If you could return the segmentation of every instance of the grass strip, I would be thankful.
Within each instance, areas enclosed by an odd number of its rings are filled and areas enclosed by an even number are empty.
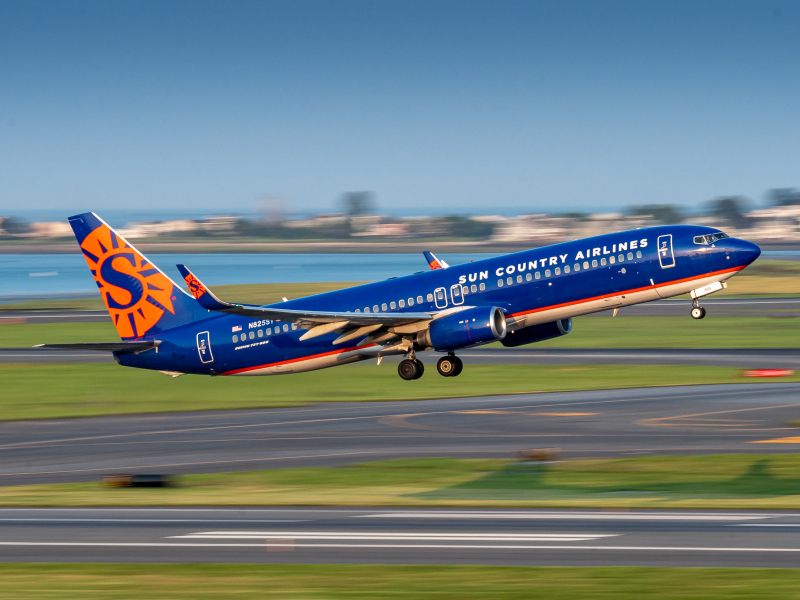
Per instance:
[[[414,459],[367,463],[335,468],[303,468],[188,475],[180,477],[174,487],[153,489],[141,488],[105,488],[98,482],[0,487],[0,506],[304,506],[556,507],[569,508],[727,509],[790,510],[800,509],[800,457],[793,455],[718,455],[714,456],[674,456],[571,460],[543,465],[506,460],[440,459]]]
[[[276,600],[326,600],[379,598],[450,599],[562,599],[587,598],[616,600],[635,599],[727,599],[758,598],[762,600],[798,598],[800,585],[800,571],[791,569],[669,568],[645,567],[513,567],[459,566],[321,565],[161,564],[17,564],[0,564],[0,598],[90,599],[95,598],[137,599],[142,598],[214,599],[225,598],[268,598]]]
[[[265,408],[305,405],[318,402],[409,400],[527,393],[704,384],[755,382],[760,380],[743,379],[739,369],[727,367],[685,366],[527,365],[468,365],[458,378],[444,378],[431,371],[418,381],[406,382],[399,380],[394,365],[357,364],[287,376],[259,377],[225,377],[185,376],[174,379],[157,372],[121,367],[115,364],[10,364],[0,364],[0,420],[40,419],[197,410]],[[780,379],[784,382],[800,382],[800,374]]]
[[[689,318],[688,314],[684,317],[626,317],[623,308],[617,317],[579,317],[574,320],[573,331],[568,335],[529,346],[531,350],[556,348],[800,348],[800,318],[768,316],[716,316],[712,313],[702,321]],[[71,343],[97,341],[119,341],[112,323],[97,323],[9,324],[0,326],[0,347],[23,347],[43,343]],[[227,335],[221,344],[231,344]],[[212,347],[218,342],[212,339]]]

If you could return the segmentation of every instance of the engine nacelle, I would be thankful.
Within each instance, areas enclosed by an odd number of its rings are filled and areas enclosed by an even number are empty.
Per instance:
[[[572,326],[572,320],[569,318],[546,323],[539,324],[513,331],[502,339],[502,344],[507,347],[514,347],[542,341],[565,335],[571,332]]]
[[[506,321],[502,310],[496,307],[477,307],[468,309],[431,321],[429,329],[418,334],[416,342],[422,347],[427,348],[431,347],[440,351],[448,351],[503,339],[506,335]]]

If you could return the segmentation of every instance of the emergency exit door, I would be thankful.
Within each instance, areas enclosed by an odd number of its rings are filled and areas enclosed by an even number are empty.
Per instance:
[[[672,236],[671,234],[667,235],[658,236],[657,243],[658,255],[661,268],[670,268],[675,266],[675,260],[673,251]]]
[[[214,361],[210,345],[210,336],[208,331],[197,334],[196,338],[197,342],[197,347],[200,359],[202,363],[209,363]]]

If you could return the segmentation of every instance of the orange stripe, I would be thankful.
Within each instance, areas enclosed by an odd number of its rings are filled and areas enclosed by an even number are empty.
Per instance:
[[[221,375],[232,375],[253,370],[282,365],[311,360],[317,358],[334,355],[355,350],[359,346],[354,346],[348,348],[340,349],[318,354],[272,363],[256,366],[244,368],[222,373]],[[376,346],[379,344],[371,344],[359,347],[364,349]]]
[[[674,280],[660,284],[631,289],[615,293],[597,296],[565,303],[556,304],[544,307],[511,314],[507,316],[513,317],[536,313],[559,308],[576,305],[626,294],[634,293],[685,282],[739,271],[745,268],[745,266],[741,266],[709,273],[707,274],[680,279]]]

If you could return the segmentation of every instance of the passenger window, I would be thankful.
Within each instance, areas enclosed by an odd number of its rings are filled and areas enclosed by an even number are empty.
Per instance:
[[[255,338],[255,333],[254,331],[250,331],[249,334],[249,339],[251,339],[251,340]]]
[[[444,296],[443,295],[443,291],[440,290],[436,292],[436,296],[438,300],[442,300]]]
[[[609,263],[613,265],[614,263],[615,265],[616,260],[614,256],[610,256],[609,259]]]
[[[242,341],[246,341],[246,334],[244,333],[243,332],[240,336],[240,340]]]
[[[355,312],[356,313],[360,313],[361,311],[360,309],[356,309]]]
[[[641,251],[637,251],[636,253],[636,257],[638,258],[642,258],[642,253]]]
[[[570,273],[570,268],[568,265],[564,267],[564,273],[566,274]]]
[[[598,262],[595,258],[593,261],[592,259],[592,267],[596,267],[598,266]]]
[[[238,335],[234,335],[232,338],[233,343],[239,342],[238,341]]]
[[[292,322],[291,329],[293,330],[297,330],[298,328],[297,324],[293,323]]]
[[[414,300],[413,298],[409,298],[408,301],[408,305],[409,307],[414,306]]]
[[[537,271],[535,274],[535,279],[537,279],[537,280],[541,278],[541,273]]]
[[[512,285],[513,281],[513,279],[512,277],[508,277],[507,279],[507,283],[508,285]]]
[[[400,308],[404,308],[405,306],[405,301],[401,299],[400,301],[399,299],[399,306]]]
[[[580,272],[580,265],[579,263],[575,263],[574,266],[574,271],[578,272],[579,270]]]
[[[522,275],[517,275],[517,283],[522,283],[523,280]]]
[[[394,310],[395,308],[396,310],[396,304],[393,300],[390,304],[390,308]]]
[[[375,313],[379,312],[379,308],[378,305],[374,305],[372,308],[372,311]]]
[[[555,270],[555,275],[559,275],[561,274],[561,270],[560,267],[556,267]]]
[[[498,287],[503,287],[504,283],[502,279],[499,279],[497,283]]]
[[[269,336],[272,334],[272,330],[271,328],[267,328],[266,331],[266,335]]]
[[[633,254],[632,252],[628,252],[627,255],[627,259],[629,260],[633,260]]]
[[[480,286],[480,290],[483,291],[485,290],[485,283],[481,283]]]
[[[433,300],[433,295],[430,293],[428,293],[426,297],[428,302],[432,302]],[[417,297],[418,303],[422,303],[422,296],[419,296]]]
[[[477,288],[475,284],[473,284],[472,283],[471,288],[472,293],[476,293],[477,292]]]
[[[460,286],[458,287],[453,287],[452,289],[452,293],[454,297],[458,297],[461,295],[461,291]]]
[[[545,272],[545,277],[550,277],[551,275],[551,271],[550,269],[546,269]]]
[[[526,281],[532,281],[532,276],[530,272],[526,274]]]
[[[289,326],[288,324],[284,324],[283,326],[283,330],[284,332],[288,332],[289,330]]]
[[[370,313],[370,311],[369,307],[365,307],[364,309],[364,313]]]
[[[381,308],[382,311],[387,311],[387,305],[386,303],[382,303]]]
[[[462,289],[462,293],[463,295],[467,295],[469,293],[469,289],[467,286],[463,286]]]
[[[601,259],[601,264],[602,266],[606,266],[607,262],[606,258],[604,257],[602,258]]]
[[[259,338],[263,338],[264,336],[263,330],[259,329],[257,333]]]
[[[583,269],[585,270],[589,269],[589,262],[587,261],[586,260],[583,264]]]
[[[619,262],[624,262],[624,255],[622,254],[620,254],[617,258]]]

